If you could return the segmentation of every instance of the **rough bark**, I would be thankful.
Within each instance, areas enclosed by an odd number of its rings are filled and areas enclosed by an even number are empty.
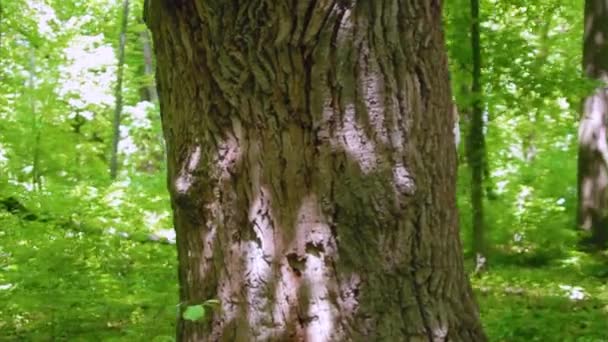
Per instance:
[[[157,80],[168,161],[168,186],[171,194],[178,249],[181,306],[196,304],[216,297],[222,304],[206,322],[178,321],[178,341],[484,341],[476,305],[463,268],[455,202],[455,154],[451,100],[439,2],[424,0],[390,1],[214,1],[150,0],[145,7],[145,18],[152,32],[157,60]]]
[[[579,127],[578,191],[578,223],[581,228],[591,233],[591,241],[601,246],[605,245],[608,239],[608,211],[606,197],[606,192],[608,185],[608,145],[607,141],[608,103],[608,94],[606,86],[608,79],[608,4],[601,0],[585,0],[585,24],[583,54],[583,69],[586,76],[593,80],[599,81],[600,85],[596,88],[595,92],[584,99],[583,111]]]
[[[111,179],[115,179],[118,171],[118,146],[120,139],[120,124],[123,105],[123,98],[122,89],[125,54],[126,36],[129,8],[129,0],[124,0],[123,3],[122,18],[119,42],[118,53],[117,79],[115,87],[115,107],[113,119],[113,134],[110,164],[110,175]]]
[[[476,270],[481,270],[484,266],[487,258],[485,247],[484,229],[483,191],[485,159],[485,145],[482,92],[481,75],[481,57],[480,34],[479,0],[471,0],[470,4],[471,14],[471,40],[472,62],[472,78],[471,93],[472,97],[471,110],[471,120],[468,138],[468,146],[467,150],[468,158],[468,162],[471,172],[471,201],[472,211],[473,251],[476,262]]]

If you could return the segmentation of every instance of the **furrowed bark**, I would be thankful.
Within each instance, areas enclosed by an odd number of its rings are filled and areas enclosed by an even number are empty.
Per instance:
[[[438,1],[250,1],[246,2],[153,0],[146,4],[146,20],[152,32],[157,60],[157,80],[168,161],[168,181],[174,212],[179,261],[180,295],[183,307],[218,297],[222,306],[205,322],[178,321],[178,341],[405,341],[484,341],[474,298],[463,268],[455,202],[456,155],[454,146],[452,107]]]

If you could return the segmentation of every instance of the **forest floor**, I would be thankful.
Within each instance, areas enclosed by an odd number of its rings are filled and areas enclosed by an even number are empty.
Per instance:
[[[593,255],[575,252],[571,256],[540,267],[533,267],[515,264],[496,264],[485,274],[471,278],[480,308],[483,323],[490,341],[566,341],[591,342],[608,341],[608,258],[601,254]]]
[[[136,242],[117,236],[83,234],[49,227],[48,223],[20,221],[11,215],[0,215],[0,226],[12,228],[0,231],[0,341],[172,341],[176,315],[177,293],[174,246],[155,243]],[[575,252],[567,257],[535,267],[520,263],[516,259],[496,261],[486,273],[471,278],[480,307],[481,316],[490,341],[608,341],[608,257]]]

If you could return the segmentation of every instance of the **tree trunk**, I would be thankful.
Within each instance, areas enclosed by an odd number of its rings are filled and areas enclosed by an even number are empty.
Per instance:
[[[36,59],[35,48],[32,46],[29,51],[30,54],[29,59],[29,89],[30,95],[29,99],[32,118],[32,134],[33,138],[32,151],[32,189],[36,191],[40,190],[41,184],[40,155],[40,147],[41,133],[40,131],[41,119],[37,109],[36,102],[37,100],[35,95],[36,93]]]
[[[123,5],[122,17],[118,55],[117,80],[115,88],[115,108],[113,120],[113,136],[110,163],[110,175],[111,179],[116,179],[118,168],[118,146],[120,139],[120,123],[123,104],[122,88],[125,54],[126,36],[129,8],[129,0],[124,0]]]
[[[485,159],[485,145],[482,92],[481,77],[481,57],[480,34],[479,0],[471,0],[471,33],[472,69],[472,84],[471,88],[472,102],[471,111],[472,115],[471,120],[471,126],[469,131],[467,152],[468,156],[468,161],[471,172],[471,197],[472,213],[473,251],[476,263],[476,271],[483,269],[487,259],[485,248],[484,228],[483,191]]]
[[[153,64],[153,53],[149,33],[147,29],[144,29],[140,35],[142,40],[144,61],[143,70],[145,77],[145,82],[143,91],[141,92],[143,96],[140,97],[144,100],[154,103],[156,102],[158,98],[156,88],[153,82],[154,69]]]
[[[157,80],[168,161],[168,186],[171,194],[178,248],[181,307],[217,298],[221,304],[205,322],[178,321],[178,341],[484,341],[477,308],[463,268],[455,196],[456,155],[454,146],[452,107],[439,3],[435,1],[292,1],[288,2],[151,0],[145,5],[145,18],[153,34],[157,65]]]
[[[608,4],[601,0],[585,0],[585,25],[583,55],[583,68],[586,76],[601,83],[594,93],[585,98],[582,116],[579,127],[578,193],[578,223],[581,228],[591,233],[591,241],[600,246],[605,245],[608,239],[608,211],[606,197],[606,192],[608,184],[608,144],[607,140],[608,104],[608,93],[605,86],[608,81]]]

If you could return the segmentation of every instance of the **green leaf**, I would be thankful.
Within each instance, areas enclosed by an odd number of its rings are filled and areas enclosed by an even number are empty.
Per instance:
[[[194,305],[192,306],[188,306],[184,312],[182,316],[184,319],[192,321],[197,321],[202,320],[205,316],[205,309],[203,305]]]

